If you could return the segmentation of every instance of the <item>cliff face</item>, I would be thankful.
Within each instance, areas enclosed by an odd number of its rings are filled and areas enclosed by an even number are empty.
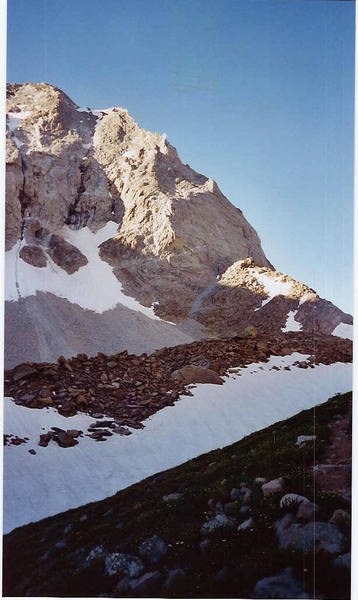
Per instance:
[[[280,324],[301,299],[299,295],[287,295],[293,301],[281,303],[279,322],[274,310],[277,299],[259,311],[254,311],[267,296],[264,287],[242,276],[241,261],[250,257],[255,269],[264,269],[267,277],[277,277],[262,249],[258,235],[239,210],[227,200],[213,180],[197,173],[181,162],[174,147],[168,143],[166,136],[148,132],[140,127],[123,107],[100,110],[80,108],[60,90],[49,84],[9,84],[7,91],[7,177],[6,202],[7,299],[17,303],[16,309],[12,304],[7,327],[11,336],[20,303],[41,292],[54,295],[76,306],[77,321],[79,308],[101,313],[125,306],[153,320],[165,319],[184,327],[185,335],[171,324],[173,335],[164,335],[163,344],[178,343],[209,333],[232,333],[250,323],[263,328],[269,313]],[[330,333],[339,322],[350,322],[348,316],[315,295],[314,303],[306,304],[297,317],[304,329],[314,327]],[[48,346],[48,335],[38,320],[34,326],[34,305],[27,311],[32,343]],[[101,350],[96,344],[98,324],[86,337],[86,349]],[[83,332],[73,341],[66,341],[67,353],[81,348]],[[131,330],[131,317],[126,313],[126,329]],[[119,327],[120,315],[109,319]],[[55,359],[44,351],[43,359]],[[39,300],[48,306],[48,296]],[[65,305],[62,312],[74,310]],[[116,337],[110,349],[119,342]],[[253,317],[267,314],[265,319]],[[120,342],[126,347],[126,337]]]
[[[118,224],[118,234],[101,245],[101,258],[109,262],[128,293],[148,305],[159,301],[159,312],[165,315],[185,313],[196,294],[234,261],[252,256],[258,265],[269,266],[258,237],[241,212],[226,199],[213,181],[182,164],[175,150],[167,141],[165,135],[154,134],[141,129],[124,108],[113,108],[102,111],[81,110],[61,91],[46,84],[25,84],[8,86],[8,160],[9,172],[6,244],[9,250],[23,233],[28,244],[40,245],[48,253],[50,233],[58,233],[65,225],[75,230],[87,226],[95,232],[111,220]],[[178,291],[182,295],[176,310],[168,308]],[[31,258],[29,249],[22,259]]]

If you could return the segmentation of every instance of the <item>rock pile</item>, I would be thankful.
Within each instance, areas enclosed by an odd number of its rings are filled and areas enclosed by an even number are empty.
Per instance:
[[[236,337],[227,339],[206,340],[159,350],[150,355],[129,355],[126,351],[110,356],[101,353],[91,358],[82,353],[70,360],[60,356],[57,363],[23,364],[5,373],[5,394],[14,398],[17,403],[32,408],[55,407],[63,416],[71,416],[79,412],[85,412],[97,418],[103,414],[114,419],[113,427],[124,426],[140,429],[142,421],[165,406],[172,405],[182,395],[192,395],[186,385],[197,382],[222,383],[221,377],[234,367],[242,368],[253,362],[267,361],[270,355],[287,355],[294,351],[310,355],[305,364],[297,364],[301,368],[313,368],[318,363],[347,362],[352,361],[352,343],[348,340],[317,334],[307,338],[303,332],[292,332],[285,335],[268,338],[258,337],[253,339]],[[95,431],[98,426],[93,426],[92,436],[99,438],[99,432]]]

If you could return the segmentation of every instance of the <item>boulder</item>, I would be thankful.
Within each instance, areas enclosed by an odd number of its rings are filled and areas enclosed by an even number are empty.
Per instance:
[[[49,252],[54,262],[69,274],[72,274],[78,270],[81,266],[85,266],[88,262],[87,258],[81,253],[79,249],[74,246],[70,243],[66,241],[60,236],[56,234],[52,234],[50,239],[49,248]]]
[[[350,524],[351,518],[350,514],[346,511],[342,509],[336,509],[330,519],[329,522],[336,525],[348,525]]]
[[[346,536],[333,524],[322,522],[312,521],[304,525],[298,523],[293,515],[287,514],[283,519],[276,521],[274,525],[279,542],[281,548],[293,548],[306,553],[323,549],[329,553],[333,554],[340,553],[344,548],[346,541]]]
[[[215,581],[223,583],[227,582],[230,578],[231,573],[230,569],[226,566],[223,567],[223,568],[218,571],[215,577]]]
[[[239,508],[237,502],[228,502],[230,503],[226,503],[223,508],[224,509],[224,513],[229,516],[233,516],[237,514]]]
[[[184,570],[180,568],[170,570],[166,579],[163,586],[163,592],[177,592],[181,590],[186,579],[186,574]]]
[[[316,435],[299,435],[297,438],[296,445],[300,447],[300,448],[306,445],[307,442],[314,441],[318,438],[317,437]]]
[[[105,561],[105,570],[108,576],[119,574],[129,575],[131,577],[139,577],[144,571],[144,564],[142,560],[136,556],[132,556],[128,554],[115,552],[106,556]]]
[[[127,593],[129,591],[129,587],[131,580],[131,579],[128,575],[120,579],[116,586],[115,591],[122,595],[123,594]]]
[[[246,492],[242,489],[233,488],[230,493],[230,497],[232,501],[233,500],[242,501],[244,497],[245,493]]]
[[[17,365],[12,371],[12,379],[16,382],[20,380],[37,374],[37,370],[30,365],[26,363],[24,363]]]
[[[253,593],[253,598],[259,598],[266,599],[270,598],[285,599],[289,598],[302,599],[311,598],[311,595],[304,591],[302,583],[294,577],[292,568],[286,568],[277,575],[259,580],[256,584]]]
[[[223,384],[223,379],[214,371],[210,369],[200,366],[194,365],[187,365],[179,369],[172,372],[172,378],[177,379],[184,384],[196,383]]]
[[[278,478],[270,481],[264,484],[263,484],[261,488],[264,495],[264,496],[268,496],[275,493],[283,492],[285,488],[285,483],[283,477]]]
[[[218,529],[223,528],[230,528],[234,526],[237,520],[224,514],[217,514],[214,518],[206,522],[202,525],[201,530],[202,535],[206,535],[212,533]]]
[[[148,572],[137,578],[130,580],[128,586],[130,590],[134,596],[139,597],[152,593],[157,589],[162,578],[162,574],[158,571]]]
[[[138,549],[140,556],[145,559],[151,564],[155,564],[159,562],[163,556],[167,553],[167,546],[165,542],[161,538],[154,534],[152,537],[145,540],[141,543]]]
[[[47,258],[42,248],[35,246],[23,246],[20,251],[19,256],[23,260],[27,263],[35,267],[42,268],[46,267],[47,263]]]
[[[316,518],[317,515],[319,511],[319,506],[316,504],[309,501],[303,501],[305,502],[301,502],[298,508],[296,516],[300,520],[307,522],[311,521]]]
[[[251,503],[252,495],[252,490],[248,488],[241,488],[241,492],[242,490],[244,492],[243,501],[243,505],[247,505]]]
[[[334,559],[332,563],[335,567],[342,567],[348,569],[352,568],[351,567],[351,553],[349,552]]]
[[[280,501],[280,508],[290,508],[293,504],[293,506],[297,506],[301,503],[304,502],[308,502],[307,498],[298,494],[292,493],[290,493],[283,496]]]

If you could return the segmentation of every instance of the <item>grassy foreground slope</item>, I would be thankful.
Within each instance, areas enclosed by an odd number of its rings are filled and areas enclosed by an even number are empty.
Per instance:
[[[298,582],[306,596],[336,599],[349,598],[350,570],[339,563],[340,557],[350,551],[350,528],[348,519],[342,519],[338,526],[345,539],[340,552],[328,552],[323,545],[305,552],[292,547],[280,548],[274,524],[286,514],[297,512],[297,505],[280,509],[280,500],[284,494],[292,492],[304,496],[320,507],[316,520],[327,523],[337,508],[349,514],[350,502],[328,484],[321,487],[313,476],[312,466],[327,458],[332,442],[332,428],[339,419],[346,419],[348,426],[345,436],[350,440],[351,393],[335,396],[325,403],[253,434],[230,446],[205,454],[182,465],[146,479],[108,498],[14,530],[4,538],[4,596],[115,596],[224,597],[253,598],[256,583],[261,579],[274,576],[291,566],[291,578]],[[123,572],[112,573],[108,571],[106,559],[113,552],[139,557],[139,544],[154,535],[158,536],[166,543],[166,550],[156,565],[145,562],[144,572],[157,573],[139,588],[128,587],[128,579]],[[284,477],[284,491],[265,496],[259,483],[254,480],[260,477],[269,480]],[[201,531],[203,524],[221,513],[220,503],[233,520],[224,527],[213,527],[207,534]],[[298,435],[314,435],[318,438],[300,448],[296,443]],[[247,502],[240,501],[240,484],[252,491]],[[168,576],[175,570],[182,570],[180,574],[168,585]],[[248,528],[238,531],[237,526],[251,518]],[[167,501],[162,498],[177,493],[176,499]],[[93,472],[93,477],[101,478],[101,473]],[[232,489],[238,490],[236,499]],[[91,550],[101,547],[91,555]]]

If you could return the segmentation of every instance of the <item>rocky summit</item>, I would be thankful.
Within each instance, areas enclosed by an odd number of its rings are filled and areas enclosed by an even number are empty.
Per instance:
[[[345,338],[353,319],[311,289],[274,269],[261,247],[260,239],[239,208],[232,205],[213,180],[184,165],[166,136],[148,132],[139,126],[124,108],[115,107],[102,110],[79,107],[61,90],[48,84],[8,84],[7,91],[7,116],[6,259],[5,360],[9,369],[22,361],[55,361],[60,354],[67,358],[82,352],[93,355],[100,351],[109,354],[125,349],[136,354],[212,336],[231,336],[251,327],[262,333],[276,333],[299,330],[330,334],[343,325]]]

